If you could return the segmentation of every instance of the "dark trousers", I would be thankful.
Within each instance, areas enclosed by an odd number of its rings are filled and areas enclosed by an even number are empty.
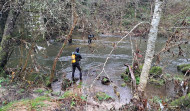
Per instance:
[[[82,78],[82,74],[81,70],[80,65],[79,63],[73,63],[72,66],[72,79],[74,79],[74,75],[76,68],[79,70],[80,74],[80,81]]]
[[[92,39],[90,38],[88,38],[88,43],[91,44]]]

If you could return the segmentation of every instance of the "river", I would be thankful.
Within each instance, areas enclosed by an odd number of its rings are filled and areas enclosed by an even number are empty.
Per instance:
[[[65,71],[67,73],[66,77],[71,80],[71,71],[72,73],[71,64],[71,53],[74,52],[76,47],[80,47],[80,52],[82,56],[81,65],[83,72],[83,87],[90,87],[94,80],[93,89],[93,93],[97,92],[102,91],[106,93],[114,98],[118,101],[123,104],[129,102],[132,97],[131,89],[130,86],[125,87],[121,87],[121,84],[124,83],[120,76],[124,72],[126,68],[123,64],[127,63],[131,65],[132,61],[131,44],[129,38],[124,39],[115,49],[111,55],[105,67],[105,71],[100,76],[106,76],[108,75],[112,82],[112,85],[105,86],[101,84],[100,80],[95,80],[96,76],[102,71],[102,66],[109,54],[112,49],[114,44],[118,42],[122,38],[119,36],[111,36],[107,37],[107,36],[96,37],[96,40],[92,40],[92,44],[88,44],[86,39],[83,40],[81,36],[74,36],[72,45],[67,45],[64,49],[62,54],[57,64],[57,72],[61,72]],[[62,43],[54,42],[48,46],[46,42],[38,43],[38,46],[46,48],[44,51],[37,50],[36,56],[37,60],[37,63],[41,66],[47,67],[51,69],[53,61],[62,45]],[[168,53],[162,54],[162,57],[160,65],[164,68],[164,74],[168,73],[171,74],[178,74],[176,67],[180,64],[185,63],[190,63],[190,53],[186,54],[185,57],[177,57],[178,50],[179,49],[175,48],[170,51],[173,51],[175,56],[173,58],[173,55]],[[15,67],[17,64],[20,58],[26,58],[26,50],[24,56],[21,56],[20,52],[20,48],[16,48],[11,57],[8,66],[11,67]],[[163,87],[159,88],[149,85],[148,89],[150,94],[154,95],[155,93],[159,96],[165,96],[169,95],[168,91]],[[139,49],[144,56],[145,52],[147,43],[147,39],[143,38],[140,41],[140,38],[132,38],[133,42],[141,43]],[[164,45],[166,41],[166,38],[159,37],[156,43],[156,52],[158,52]],[[120,99],[114,94],[113,85],[117,86],[117,90],[120,94]],[[189,51],[188,47],[190,46],[189,44],[185,47],[183,47],[185,52]],[[79,77],[78,69],[75,73],[75,77]],[[155,60],[153,60],[153,65],[155,65]],[[48,73],[47,71],[43,73]],[[152,88],[154,90],[152,93]],[[84,92],[85,94],[85,89]]]

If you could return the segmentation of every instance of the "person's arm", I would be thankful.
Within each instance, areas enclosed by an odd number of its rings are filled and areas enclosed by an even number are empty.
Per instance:
[[[82,59],[82,55],[81,57],[80,53],[75,53],[78,58],[81,59]]]
[[[79,53],[79,58],[82,59],[82,57]]]

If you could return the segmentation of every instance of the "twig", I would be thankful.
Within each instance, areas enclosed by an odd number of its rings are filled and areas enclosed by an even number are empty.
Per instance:
[[[136,91],[136,80],[133,72],[131,67],[129,66],[131,65],[125,64],[125,67],[126,65],[129,69],[132,81],[133,85],[133,86],[135,89]]]
[[[174,44],[167,47],[167,45],[165,45],[163,49],[156,54],[154,55],[156,56],[160,55],[162,52],[165,52],[174,47],[185,43],[188,41],[183,41],[181,42],[177,43],[179,44]]]
[[[188,69],[185,74],[184,76],[186,76],[190,71],[190,69]]]

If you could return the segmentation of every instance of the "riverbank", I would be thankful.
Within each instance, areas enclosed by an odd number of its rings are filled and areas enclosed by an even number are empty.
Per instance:
[[[0,102],[2,111],[12,110],[17,111],[22,109],[23,111],[38,110],[42,111],[63,110],[72,110],[76,111],[85,110],[89,111],[94,110],[92,111],[106,110],[104,111],[111,110],[132,110],[129,104],[132,97],[133,92],[127,87],[130,87],[130,84],[126,83],[126,85],[121,85],[125,82],[120,80],[111,79],[111,83],[107,85],[103,85],[101,82],[101,77],[95,83],[92,87],[90,86],[93,81],[97,76],[95,71],[93,71],[88,74],[84,74],[84,78],[83,81],[79,81],[79,80],[74,83],[71,82],[71,86],[65,88],[62,81],[61,83],[62,78],[57,80],[52,84],[52,89],[42,85],[25,84],[18,81],[16,82],[12,82],[8,79],[1,78],[1,88],[0,86],[1,96],[0,94],[1,101]],[[166,80],[163,85],[152,84],[152,82],[147,86],[145,94],[148,102],[151,109],[159,109],[163,108],[159,105],[163,105],[165,109],[170,109],[169,104],[174,100],[183,96],[182,88],[181,83],[186,82],[183,80],[189,80],[179,76],[175,77],[168,74]],[[65,77],[70,79],[70,76]],[[122,100],[126,97],[126,100]],[[128,90],[130,92],[125,92]],[[185,111],[187,110],[182,110]]]

